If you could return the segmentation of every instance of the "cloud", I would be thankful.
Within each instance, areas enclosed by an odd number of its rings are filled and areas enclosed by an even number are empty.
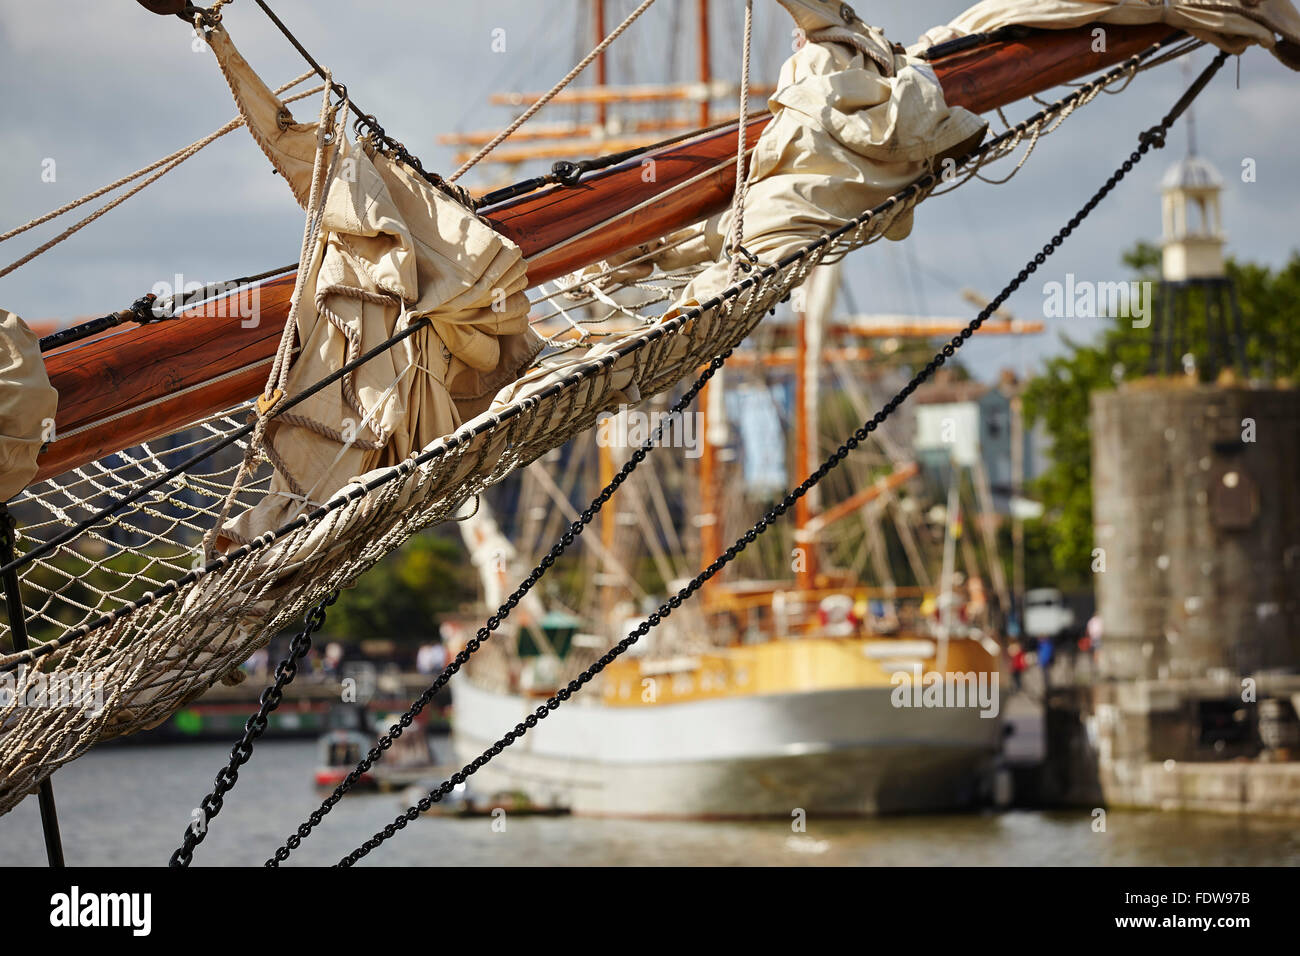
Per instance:
[[[186,25],[122,1],[66,0],[56,5],[11,2],[0,9],[0,83],[7,95],[0,160],[0,231],[89,191],[204,135],[234,115],[231,98],[208,51],[195,52]],[[590,29],[571,0],[503,0],[474,4],[282,0],[275,9],[319,59],[431,169],[454,169],[453,152],[434,141],[440,131],[501,128],[514,113],[487,103],[492,91],[547,89],[591,46]],[[301,213],[245,133],[238,131],[46,256],[0,282],[0,303],[32,319],[101,314],[123,306],[175,271],[215,281],[291,261],[301,238]],[[1176,65],[1141,75],[1123,95],[1100,97],[1043,142],[1020,175],[1004,186],[973,184],[921,207],[913,239],[915,256],[888,256],[877,246],[848,259],[857,305],[866,312],[910,307],[919,282],[925,307],[937,315],[968,315],[961,287],[995,293],[1104,180],[1178,96],[1186,81]],[[1300,119],[1293,76],[1262,51],[1245,56],[1240,91],[1230,63],[1195,107],[1201,150],[1229,180],[1224,211],[1232,255],[1277,265],[1292,249],[1300,197],[1289,140]],[[1052,269],[1100,278],[1123,278],[1119,253],[1140,238],[1159,238],[1159,177],[1186,149],[1180,129],[1164,151],[1151,154],[1052,260]],[[682,79],[695,67],[695,40],[686,21],[674,23],[671,5],[656,5],[610,51],[611,74],[643,80],[675,63]],[[274,85],[306,69],[300,57],[252,3],[227,6],[224,20],[247,57]],[[966,4],[920,0],[879,11],[883,26],[904,43],[957,14]],[[757,4],[756,73],[772,76],[789,47],[789,21],[775,3]],[[729,3],[718,3],[713,49],[716,74],[738,75],[738,22]],[[1036,357],[1059,348],[1054,330],[1034,341],[973,343],[969,355],[982,366],[1005,354]],[[63,227],[60,223],[0,245],[0,264],[8,263]],[[1031,319],[1042,300],[1035,286],[1011,301],[1011,310]],[[535,168],[485,168],[476,182],[534,174]],[[1258,163],[1258,183],[1240,183],[1240,162],[1247,155]],[[42,183],[41,162],[56,159],[58,181]],[[506,29],[507,51],[491,52],[492,30]],[[631,9],[631,3],[614,3],[610,20]],[[566,118],[568,110],[556,107],[542,122]],[[911,275],[910,257],[925,270]]]

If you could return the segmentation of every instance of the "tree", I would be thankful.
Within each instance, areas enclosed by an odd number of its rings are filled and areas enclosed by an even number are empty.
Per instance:
[[[1118,319],[1093,343],[1076,342],[1063,334],[1066,352],[1047,361],[1042,373],[1028,383],[1023,397],[1027,426],[1041,424],[1051,442],[1050,463],[1029,490],[1045,504],[1044,518],[1028,524],[1026,541],[1047,551],[1027,558],[1030,566],[1051,566],[1057,579],[1049,583],[1064,587],[1090,587],[1093,540],[1089,396],[1094,390],[1115,388],[1119,382],[1146,376],[1154,329],[1137,329],[1126,319]],[[1300,253],[1295,253],[1277,272],[1256,264],[1227,263],[1227,271],[1236,286],[1246,341],[1246,355],[1251,374],[1281,381],[1294,380],[1300,369]],[[1140,280],[1159,283],[1160,250],[1150,244],[1141,243],[1122,257]],[[1201,357],[1208,351],[1207,330],[1193,299],[1189,329],[1190,352]],[[1160,315],[1161,291],[1158,284],[1153,291],[1154,314]]]
[[[379,638],[403,642],[422,643],[436,633],[441,615],[474,601],[476,594],[476,578],[460,542],[450,537],[427,533],[416,536],[359,577],[354,586],[343,590],[337,603],[329,612],[327,628],[332,637],[346,641]]]

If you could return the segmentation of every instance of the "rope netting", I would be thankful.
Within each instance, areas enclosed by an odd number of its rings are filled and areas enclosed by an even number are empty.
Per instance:
[[[250,405],[240,406],[170,437],[119,453],[27,489],[9,505],[19,520],[18,558],[32,648],[0,656],[0,813],[6,812],[50,774],[98,741],[156,725],[219,681],[238,683],[242,661],[327,595],[347,584],[422,529],[453,517],[466,500],[589,428],[632,396],[640,402],[668,390],[740,342],[819,265],[875,241],[930,194],[959,184],[1057,128],[1063,119],[1113,85],[1129,81],[1158,47],[1115,68],[992,139],[956,166],[928,173],[882,204],[774,263],[754,265],[718,297],[680,312],[668,308],[698,269],[637,270],[663,249],[533,292],[532,323],[547,343],[537,366],[552,373],[516,390],[512,398],[396,465],[370,472],[286,525],[213,558],[201,546],[227,501],[246,450]],[[238,488],[228,514],[234,517],[265,499],[273,471],[264,459]],[[0,624],[0,650],[11,646],[8,624]],[[23,706],[41,691],[47,706]],[[216,443],[215,454],[196,454]]]

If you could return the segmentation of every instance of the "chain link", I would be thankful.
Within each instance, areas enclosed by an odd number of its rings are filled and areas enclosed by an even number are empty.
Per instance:
[[[240,767],[251,758],[255,742],[262,737],[268,726],[270,713],[277,709],[281,702],[284,688],[294,680],[299,662],[311,649],[311,636],[325,624],[326,609],[337,601],[340,592],[336,590],[308,612],[304,619],[304,627],[292,638],[289,653],[275,668],[276,681],[261,692],[259,709],[246,721],[242,737],[232,750],[229,763],[216,776],[213,790],[203,798],[198,809],[203,815],[201,820],[196,819],[187,827],[182,844],[173,854],[168,864],[173,867],[187,867],[191,864],[195,847],[205,839],[209,824],[222,809],[224,797],[236,784]]]
[[[436,679],[377,741],[365,757],[308,818],[275,852],[264,865],[274,867],[284,862],[358,780],[372,767],[412,723],[416,717],[502,623],[523,598],[575,541],[636,468],[658,444],[670,419],[685,410],[704,386],[723,365],[733,350],[729,348],[711,361],[698,378],[672,406],[651,435],[635,449],[619,471],[566,530],[537,565]]]
[[[874,432],[979,329],[992,314],[1037,271],[1085,219],[1151,149],[1163,147],[1169,129],[1191,99],[1186,94],[1160,124],[1140,134],[1139,145],[1072,218],[1026,264],[1014,278],[895,395],[804,480],[709,565],[596,662],[469,763],[337,863],[342,867],[352,866],[425,812],[549,715],[670,614],[743,551]],[[1208,67],[1189,93],[1198,92],[1227,59],[1222,52]]]

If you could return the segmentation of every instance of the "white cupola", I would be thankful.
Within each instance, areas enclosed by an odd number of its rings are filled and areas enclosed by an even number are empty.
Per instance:
[[[1224,181],[1212,164],[1196,155],[1194,142],[1188,156],[1169,169],[1161,182],[1163,217],[1163,277],[1166,281],[1179,282],[1194,279],[1219,279],[1225,276],[1223,253],[1225,238],[1222,227],[1220,198]]]

